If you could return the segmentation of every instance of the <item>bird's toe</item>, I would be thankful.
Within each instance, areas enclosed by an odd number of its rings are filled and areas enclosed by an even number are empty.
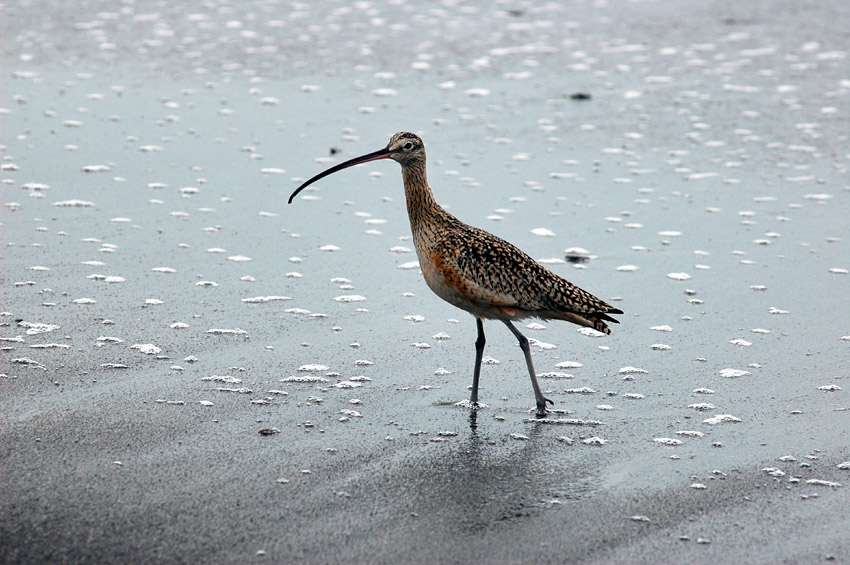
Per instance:
[[[547,398],[543,398],[545,402],[537,405],[536,416],[538,418],[543,418],[547,416],[549,412],[546,407],[546,403],[554,405],[553,401]]]

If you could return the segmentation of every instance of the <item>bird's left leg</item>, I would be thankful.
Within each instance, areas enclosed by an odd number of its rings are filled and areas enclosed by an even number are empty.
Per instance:
[[[546,403],[555,404],[551,400],[544,397],[538,383],[532,361],[529,343],[527,338],[522,334],[517,329],[509,320],[503,320],[506,325],[518,340],[520,347],[524,354],[535,395],[537,408],[536,415],[543,418],[546,414]]]
[[[483,328],[483,323],[481,319],[476,317],[478,336],[475,343],[476,353],[474,369],[474,374],[470,402],[473,407],[478,407],[478,391],[480,372],[484,348],[486,341]]]

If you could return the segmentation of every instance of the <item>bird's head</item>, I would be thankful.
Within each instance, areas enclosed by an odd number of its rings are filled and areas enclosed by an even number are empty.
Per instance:
[[[400,132],[393,135],[386,147],[377,151],[363,155],[339,164],[324,171],[306,181],[295,190],[288,199],[290,204],[298,193],[309,185],[337,171],[363,163],[381,159],[393,159],[404,167],[420,164],[424,164],[425,156],[424,143],[417,135],[409,132]]]
[[[407,132],[399,132],[392,136],[386,148],[389,153],[388,157],[401,164],[402,166],[424,160],[425,156],[424,144],[420,137],[413,133]]]

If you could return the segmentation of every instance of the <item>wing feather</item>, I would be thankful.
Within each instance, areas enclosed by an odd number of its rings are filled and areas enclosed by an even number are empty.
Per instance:
[[[623,312],[548,270],[512,244],[486,231],[464,224],[464,229],[455,231],[440,242],[435,252],[447,258],[452,267],[456,269],[467,285],[480,297],[485,297],[494,307],[513,308],[529,312],[550,313],[541,317],[556,317],[557,313],[572,313],[588,320],[591,327],[599,325],[605,327],[603,320],[618,322],[609,315]]]

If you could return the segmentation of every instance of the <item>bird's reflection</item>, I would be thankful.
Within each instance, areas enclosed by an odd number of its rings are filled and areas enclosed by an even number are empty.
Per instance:
[[[468,418],[470,429],[471,437],[477,437],[477,428],[478,424],[477,422],[478,414],[478,410],[471,410],[469,414],[469,418]]]
[[[398,469],[398,476],[392,478],[393,482],[418,485],[409,499],[409,511],[417,514],[440,513],[444,520],[454,522],[457,527],[470,530],[479,530],[536,513],[548,507],[553,499],[579,498],[588,492],[591,476],[598,472],[595,465],[587,466],[585,457],[576,462],[564,455],[553,457],[552,450],[564,448],[551,432],[551,426],[532,422],[521,432],[527,439],[507,437],[488,426],[485,416],[474,409],[468,416],[469,434],[457,443],[442,442],[438,444],[445,449],[427,449],[419,452]]]

